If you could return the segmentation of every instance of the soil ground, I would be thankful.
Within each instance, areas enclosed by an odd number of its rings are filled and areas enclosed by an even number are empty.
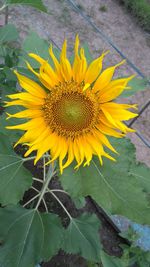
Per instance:
[[[78,13],[74,11],[67,0],[43,0],[48,9],[49,15],[35,10],[34,8],[20,6],[10,8],[9,13],[9,22],[15,24],[19,30],[21,38],[23,40],[30,30],[36,31],[41,36],[51,42],[53,39],[60,48],[65,36],[68,40],[69,50],[71,52],[75,36],[78,33],[82,42],[87,42],[92,53],[93,57],[97,57],[103,50],[111,50],[105,61],[105,65],[111,65],[121,60],[120,55],[105,41],[101,37]],[[150,77],[150,35],[142,30],[138,24],[136,19],[132,17],[132,15],[127,13],[126,9],[121,5],[119,0],[76,0],[75,2],[82,12],[86,13],[99,29],[103,31],[138,68],[148,77]],[[150,166],[150,151],[136,135],[132,134],[130,137],[132,141],[136,146],[137,152],[137,159],[144,162]],[[150,105],[145,112],[140,117],[134,125],[134,128],[141,132],[145,137],[145,138],[150,140],[150,125],[149,121],[150,113]],[[150,94],[148,89],[147,91],[136,94],[135,96],[128,99],[129,102],[138,103],[139,109],[145,104],[148,99]],[[129,65],[121,67],[117,74],[126,75],[130,74],[134,72]],[[0,22],[2,24],[5,17],[1,17]]]

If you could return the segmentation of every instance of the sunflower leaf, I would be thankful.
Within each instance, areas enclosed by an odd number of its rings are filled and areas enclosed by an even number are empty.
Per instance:
[[[114,214],[119,214],[127,217],[133,221],[150,224],[150,207],[148,207],[148,194],[150,193],[150,189],[149,170],[144,164],[136,163],[135,154],[135,149],[133,144],[129,140],[125,139],[123,140],[113,139],[112,143],[117,149],[120,155],[117,157],[117,161],[115,163],[108,160],[104,160],[103,166],[100,166],[99,160],[95,157],[93,159],[89,167],[80,167],[78,171],[75,171],[73,165],[64,170],[63,174],[61,177],[61,183],[65,190],[69,192],[71,196],[76,197],[86,196],[90,195],[93,199],[109,213]]]
[[[18,39],[19,35],[16,28],[13,24],[8,24],[2,27],[0,27],[0,44],[8,42],[14,41]]]
[[[131,80],[128,84],[129,87],[131,87],[131,89],[124,90],[120,97],[129,97],[137,93],[138,92],[146,90],[148,88],[148,84],[146,79],[143,79],[135,78]]]
[[[5,5],[9,6],[10,5],[17,5],[19,4],[31,6],[41,11],[46,12],[47,12],[47,10],[45,6],[42,1],[43,0],[35,0],[37,1],[33,0],[6,0],[5,3]]]
[[[49,55],[48,50],[49,46],[48,42],[43,39],[39,37],[37,33],[31,31],[23,43],[23,44],[22,48],[25,54],[24,53],[23,57],[20,57],[20,60],[18,66],[22,68],[27,68],[26,63],[25,65],[25,60],[29,61],[33,68],[39,68],[39,63],[37,62],[32,58],[28,56],[28,53],[34,53],[47,60],[49,57]]]
[[[101,257],[101,261],[103,265],[101,266],[106,267],[124,267],[126,266],[123,260],[123,259],[118,258],[111,256],[107,254],[106,254],[102,249],[100,253]]]
[[[88,44],[85,42],[82,47],[84,48],[85,56],[89,64],[90,64],[93,59],[91,52],[90,52]]]
[[[18,203],[21,198],[22,198],[25,191],[30,188],[30,187],[32,183],[32,176],[30,172],[23,166],[23,160],[20,156],[16,155],[14,151],[11,146],[8,136],[5,135],[1,133],[0,144],[0,203],[3,205],[14,204]]]
[[[100,251],[101,247],[99,238],[98,231],[100,227],[100,223],[96,216],[95,215],[83,214],[78,218],[72,219],[68,227],[65,232],[62,249],[66,252],[68,253],[79,254],[83,257],[88,260],[99,261],[100,257]]]
[[[24,72],[23,68],[27,69],[27,64],[26,66],[25,60],[26,60],[30,63],[34,70],[35,69],[39,69],[40,65],[36,60],[28,56],[28,53],[33,53],[38,55],[44,59],[49,61],[49,62],[53,67],[53,62],[49,55],[49,48],[50,44],[45,40],[40,37],[36,32],[33,32],[31,31],[25,40],[22,47],[24,53],[23,57],[20,57],[20,60],[18,66],[20,68],[22,68],[22,72]],[[59,58],[60,52],[57,48],[54,48],[53,50],[55,54],[56,57]]]
[[[16,118],[12,118],[12,119],[8,121],[7,119],[6,121],[7,116],[6,113],[3,113],[0,117],[0,135],[3,134],[7,136],[7,139],[9,139],[11,144],[13,144],[13,142],[16,142],[21,136],[21,132],[17,130],[14,130],[6,129],[6,126],[16,125],[18,124],[18,120]],[[7,112],[11,112],[10,111],[13,113],[21,111],[18,107],[18,109],[14,107],[9,107],[8,109],[7,107]],[[26,121],[22,119],[21,121],[20,119],[20,123],[22,123]]]
[[[2,244],[0,247],[0,266],[11,267],[28,267],[26,266],[34,267],[38,263],[43,260],[47,260],[57,253],[62,239],[63,231],[64,231],[59,218],[53,214],[44,213],[40,214],[38,211],[25,209],[21,207],[13,206],[15,207],[0,208],[0,240],[2,240]]]

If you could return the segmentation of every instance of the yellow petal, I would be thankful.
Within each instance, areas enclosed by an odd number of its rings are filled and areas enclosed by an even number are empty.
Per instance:
[[[116,137],[116,138],[120,138],[124,136],[125,135],[117,131],[112,128],[108,127],[108,126],[101,122],[98,122],[100,123],[96,126],[98,130],[102,132],[103,134]]]
[[[88,83],[86,83],[83,88],[83,91],[87,90],[90,86],[90,84]]]
[[[99,91],[99,97],[100,103],[103,103],[108,102],[118,97],[123,91],[123,90],[127,88],[127,86],[126,88],[128,82],[134,77],[136,76],[134,75],[131,76],[127,78],[120,79],[114,80],[109,83],[107,87],[105,87]]]
[[[17,99],[24,100],[30,102],[36,103],[38,105],[42,105],[44,104],[44,100],[43,98],[39,98],[28,93],[16,93],[18,94],[7,95],[7,97],[9,97],[11,99]]]
[[[44,141],[34,145],[36,146],[34,147],[37,147],[37,154],[36,158],[34,162],[34,164],[36,164],[38,160],[42,157],[44,153],[48,151],[57,143],[57,139],[58,139],[55,134],[51,134],[46,138],[44,139],[46,140],[42,140]],[[47,165],[51,162],[47,162],[46,165]]]
[[[117,160],[115,159],[107,153],[104,151],[103,157],[104,156],[109,159],[115,162]]]
[[[27,109],[29,110],[26,110],[13,114],[6,113],[8,116],[7,120],[9,118],[33,118],[40,117],[42,115],[42,111],[37,109],[38,110],[33,110]]]
[[[53,61],[55,68],[55,70],[57,74],[60,81],[63,81],[63,77],[61,73],[60,66],[60,64],[53,52],[52,45],[51,45],[49,49],[49,53]]]
[[[58,61],[53,52],[52,44],[49,49],[49,53],[54,63],[55,67],[55,68],[57,71],[58,73],[60,70],[60,65]]]
[[[59,158],[59,162],[60,172],[62,175],[63,171],[63,167],[64,169],[63,165],[63,161],[67,154],[68,150],[68,145],[66,141],[66,139],[65,141],[62,137],[61,144],[61,148]]]
[[[80,75],[82,78],[83,81],[85,74],[87,70],[87,63],[85,55],[84,48],[81,48],[80,51],[81,62]]]
[[[18,79],[21,86],[21,87],[34,96],[41,98],[45,98],[46,97],[46,93],[42,87],[38,84],[32,80],[20,74],[16,71],[13,72],[17,75],[17,77]]]
[[[46,61],[45,63],[41,65],[40,69],[40,73],[39,78],[41,82],[45,87],[51,90],[52,88],[53,87],[58,84],[59,80],[57,75],[52,68]]]
[[[94,154],[97,155],[100,161],[101,165],[103,164],[102,160],[102,156],[104,152],[102,144],[100,141],[96,140],[97,139],[93,137],[95,136],[90,135],[87,137],[87,141],[91,146]]]
[[[36,128],[38,127],[36,126],[40,127],[43,123],[44,122],[45,125],[45,122],[43,120],[43,118],[34,118],[27,122],[19,125],[12,126],[8,126],[5,128],[9,129],[13,129],[26,130]]]
[[[32,141],[34,142],[30,142],[31,144],[31,146],[42,143],[43,140],[47,139],[47,136],[48,138],[51,134],[51,132],[49,128],[45,125],[46,126],[41,128],[43,128],[43,132],[39,135],[38,136],[35,140]]]
[[[57,141],[51,149],[51,160],[48,162],[51,163],[57,159],[58,158],[59,158],[62,148],[62,146],[61,137],[60,139],[58,136]]]
[[[38,77],[39,77],[39,73],[35,71],[29,63],[29,62],[26,61],[27,68]]]
[[[46,61],[45,60],[36,54],[32,53],[29,53],[28,55],[33,58],[41,64],[42,64]]]
[[[79,41],[80,43],[78,35],[76,35],[74,50],[74,55],[75,53],[74,57],[73,68],[72,66],[73,72],[73,77],[75,81],[80,82],[81,82],[79,75],[79,72],[81,68],[81,62],[78,51],[79,49]]]
[[[98,138],[101,142],[103,144],[107,147],[112,151],[115,153],[117,153],[117,152],[110,143],[106,136],[101,133],[100,132],[95,130],[94,133],[97,138],[98,136]]]
[[[79,153],[80,145],[79,147],[76,139],[73,141],[73,152],[78,165],[81,165],[82,161],[81,163],[80,151]]]
[[[101,107],[101,109],[103,112],[108,121],[109,122],[115,127],[117,128],[117,125],[111,114],[107,111],[108,110],[103,107]]]
[[[62,51],[60,57],[60,62],[61,72],[65,81],[67,81],[71,80],[72,76],[72,70],[71,65],[67,57],[67,41],[65,40],[63,44]]]
[[[31,110],[37,109],[41,109],[41,105],[40,105],[35,102],[36,103],[32,102],[31,102],[23,100],[24,101],[20,100],[16,100],[9,102],[5,101],[5,107],[14,106],[19,105],[20,106],[24,106],[22,107],[33,109]]]
[[[116,68],[121,65],[125,63],[125,60],[122,61],[114,66],[110,67],[103,71],[101,75],[98,78],[95,83],[93,87],[94,92],[100,91],[101,90],[107,86],[108,86],[108,85],[110,82],[114,74]]]
[[[94,82],[100,73],[102,69],[102,64],[104,56],[109,52],[106,52],[104,53],[98,58],[91,62],[91,64],[89,66],[85,75],[85,80],[84,78],[85,83],[90,83],[90,84]]]
[[[121,104],[110,102],[111,103],[107,103],[101,104],[101,108],[105,114],[106,112],[110,114],[112,115],[110,116],[114,119],[113,120],[117,119],[118,120],[128,120],[137,116],[139,115],[137,114],[132,112],[125,109],[131,108],[135,108],[135,105]]]
[[[108,120],[104,113],[102,112],[100,112],[100,114],[99,118],[100,122],[101,122],[108,127],[112,128],[116,128],[114,126],[114,124],[113,124],[109,121]]]
[[[26,132],[25,133],[16,143],[15,146],[19,145],[18,144],[30,142],[32,143],[34,140],[38,138],[38,136],[40,136],[43,132],[44,128],[43,130],[43,127],[38,128],[38,131],[35,131],[35,129],[30,129]]]
[[[81,137],[76,140],[77,148],[79,153],[78,158],[76,157],[77,162],[78,164],[74,167],[77,168],[83,163],[83,161],[85,156],[84,151],[84,147],[82,142],[82,138]]]
[[[92,156],[93,152],[92,154],[92,149],[87,140],[86,141],[86,137],[83,137],[83,146],[86,147],[85,154],[85,156],[86,160],[84,164],[84,168],[87,164],[89,166],[91,159],[92,161]]]
[[[71,141],[69,141],[68,148],[68,158],[66,162],[63,166],[63,169],[67,167],[71,164],[74,159],[73,146]]]
[[[51,68],[50,64],[47,63],[49,62],[45,62],[44,65],[43,63],[40,70],[49,76],[49,77],[52,81],[54,85],[58,83],[59,81],[59,79],[57,75],[54,71],[52,67]]]
[[[79,44],[80,42],[78,34],[77,33],[75,40],[75,46],[74,47],[75,55],[78,56]]]

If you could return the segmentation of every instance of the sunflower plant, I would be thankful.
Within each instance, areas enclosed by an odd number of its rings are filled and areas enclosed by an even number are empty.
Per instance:
[[[98,58],[92,59],[86,44],[80,47],[79,37],[76,35],[72,60],[67,57],[67,40],[65,40],[60,51],[39,37],[34,33],[30,33],[20,50],[10,47],[1,54],[2,61],[0,77],[1,81],[1,97],[0,136],[0,241],[0,266],[11,267],[34,267],[38,263],[48,261],[61,250],[70,254],[78,254],[87,260],[92,267],[96,265],[101,261],[106,266],[106,261],[119,266],[124,266],[120,260],[112,258],[105,253],[99,237],[100,222],[96,215],[85,212],[81,214],[80,208],[84,206],[86,197],[90,196],[97,204],[103,208],[108,215],[119,214],[125,216],[134,221],[144,224],[150,224],[149,194],[150,190],[149,175],[149,169],[143,164],[136,162],[134,145],[124,136],[131,131],[133,135],[135,130],[128,127],[125,122],[137,116],[137,104],[124,104],[115,100],[120,96],[132,95],[132,84],[134,93],[138,82],[134,76],[114,78],[115,70],[125,63],[124,60],[113,66],[103,67],[108,51],[104,51]],[[0,33],[0,40],[4,40],[3,47],[9,47],[9,42],[19,37],[17,31],[13,28],[16,34],[9,40],[10,36],[5,34],[5,30],[12,31],[13,26],[7,25]],[[7,65],[8,52],[12,63]],[[78,211],[74,214],[75,206]]]

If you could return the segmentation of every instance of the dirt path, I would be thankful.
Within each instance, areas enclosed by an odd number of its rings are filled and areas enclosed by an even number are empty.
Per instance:
[[[22,38],[24,38],[30,29],[36,31],[39,35],[48,40],[51,41],[51,39],[55,40],[56,44],[61,47],[64,37],[67,37],[70,47],[73,43],[76,33],[79,33],[81,41],[88,43],[94,57],[98,56],[103,51],[108,49],[111,51],[106,60],[106,65],[114,64],[122,58],[115,52],[113,48],[101,39],[98,33],[94,31],[92,27],[78,14],[72,9],[67,0],[44,0],[45,3],[51,15],[44,14],[27,7],[14,7],[10,9],[9,21],[15,23],[19,30]],[[119,1],[111,0],[76,0],[75,2],[81,10],[87,13],[91,17],[94,22],[120,49],[144,74],[150,77],[150,36],[146,33],[138,26],[136,20],[131,15],[127,13],[123,6],[119,5]],[[133,134],[131,138],[137,148],[137,158],[142,161],[150,165],[150,150]],[[150,107],[141,117],[136,123],[134,127],[144,134],[146,138],[150,140],[150,126],[149,122],[150,112]],[[129,100],[131,102],[139,103],[139,108],[146,102],[150,94],[148,90],[146,92],[138,94]],[[129,66],[121,67],[121,74],[126,75],[134,72]]]

